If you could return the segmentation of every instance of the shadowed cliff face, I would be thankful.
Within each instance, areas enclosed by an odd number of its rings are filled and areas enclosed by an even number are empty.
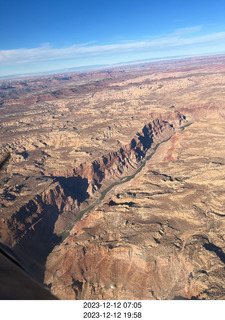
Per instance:
[[[10,154],[11,153],[7,152],[6,153],[0,156],[0,170],[1,170],[10,158]]]
[[[130,143],[122,147],[117,151],[111,152],[96,160],[91,163],[85,162],[78,167],[72,170],[57,171],[51,176],[58,177],[76,177],[78,176],[87,179],[94,189],[94,190],[99,189],[102,185],[106,184],[111,181],[117,179],[127,171],[137,168],[146,155],[146,154],[150,148],[161,141],[170,137],[173,133],[176,127],[180,127],[181,125],[186,123],[186,117],[177,112],[171,113],[171,116],[173,124],[170,123],[170,120],[166,121],[159,119],[154,120],[150,123],[146,124],[141,131],[137,133]],[[169,118],[168,113],[164,117]],[[105,181],[107,178],[107,183]]]
[[[51,182],[46,190],[37,195],[13,214],[9,219],[2,222],[2,232],[1,237],[4,243],[14,248],[15,252],[21,256],[24,262],[39,279],[43,280],[43,275],[45,262],[49,254],[53,249],[56,244],[60,243],[61,239],[59,235],[62,232],[74,221],[79,213],[81,207],[83,209],[92,203],[99,195],[97,191],[101,191],[117,180],[135,171],[139,166],[149,150],[158,143],[170,137],[174,131],[174,126],[166,121],[157,119],[145,125],[141,131],[137,133],[130,143],[122,147],[117,151],[109,153],[91,163],[83,163],[78,168],[57,172],[52,177],[48,177]],[[176,114],[177,121],[184,120],[183,116]]]
[[[82,178],[79,176],[76,177],[67,177],[69,178],[63,177],[56,177],[56,181],[58,181],[63,190],[66,197],[70,197],[74,200],[73,201],[77,200],[78,205],[90,197],[87,191],[88,187],[89,186],[88,181],[86,178]]]

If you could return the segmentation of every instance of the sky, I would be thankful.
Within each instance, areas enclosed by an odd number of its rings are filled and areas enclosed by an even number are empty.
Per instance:
[[[140,60],[190,56],[195,55],[207,55],[225,53],[225,0],[117,0],[0,0],[0,76],[20,74],[46,72],[60,69],[99,65],[107,65]]]

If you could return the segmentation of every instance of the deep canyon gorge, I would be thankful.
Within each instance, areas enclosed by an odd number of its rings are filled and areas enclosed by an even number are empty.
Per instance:
[[[60,299],[224,299],[225,227],[224,217],[225,189],[224,95],[225,75],[225,56],[217,56],[138,64],[86,72],[78,72],[0,81],[1,152],[0,165],[0,241],[18,258],[18,262],[38,282],[48,288],[53,295]]]

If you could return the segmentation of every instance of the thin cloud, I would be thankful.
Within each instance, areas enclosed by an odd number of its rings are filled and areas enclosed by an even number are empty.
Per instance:
[[[203,29],[203,25],[197,25],[199,26],[194,26],[182,28],[176,29],[173,34],[176,35],[186,35],[196,33],[202,30]]]
[[[83,44],[78,44],[63,48],[53,48],[48,44],[43,44],[41,47],[28,49],[24,48],[11,50],[0,50],[0,62],[1,66],[23,65],[27,64],[63,60],[87,58],[90,59],[93,57],[108,56],[118,54],[145,52],[149,52],[149,54],[158,52],[166,54],[167,51],[173,49],[182,49],[200,46],[205,47],[213,46],[217,48],[223,43],[225,43],[225,32],[220,32],[199,36],[185,37],[184,35],[199,31],[201,30],[201,26],[195,26],[193,27],[185,28],[176,30],[174,33],[151,41],[130,41],[107,45],[94,45],[95,42],[91,42]]]

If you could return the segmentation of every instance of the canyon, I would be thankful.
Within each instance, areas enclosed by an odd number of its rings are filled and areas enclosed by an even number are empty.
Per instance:
[[[40,283],[48,287],[52,294],[59,299],[224,299],[225,228],[223,204],[225,200],[224,191],[225,164],[224,159],[224,118],[225,55],[145,63],[86,72],[79,72],[21,79],[4,80],[0,81],[0,132],[1,138],[0,157],[0,241],[18,257],[22,266]]]

